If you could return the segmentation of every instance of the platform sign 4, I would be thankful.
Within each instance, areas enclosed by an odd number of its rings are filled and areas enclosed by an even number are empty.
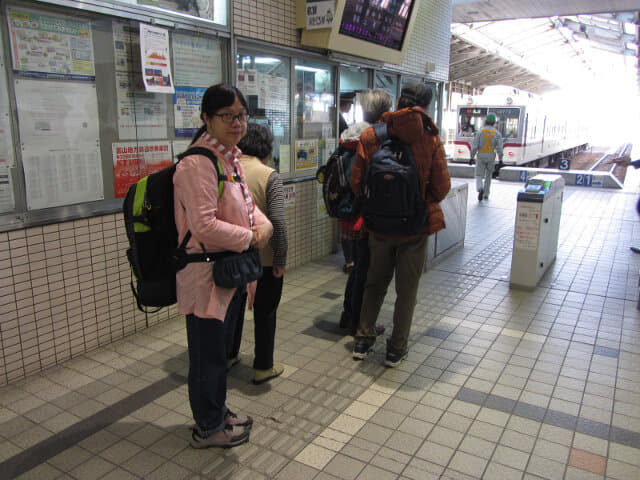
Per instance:
[[[575,177],[575,185],[578,186],[592,186],[593,178],[593,176],[589,174],[576,174]]]
[[[519,175],[519,181],[522,182],[526,183],[528,179],[528,171],[526,170],[520,170]]]

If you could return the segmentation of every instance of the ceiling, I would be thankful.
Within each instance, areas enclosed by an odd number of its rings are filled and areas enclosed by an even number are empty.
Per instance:
[[[528,2],[520,0],[487,0],[481,1],[453,0],[449,80],[463,83],[473,88],[481,89],[488,85],[503,84],[540,94],[570,85],[574,81],[605,80],[608,74],[617,81],[622,76],[632,82],[635,90],[639,90],[640,80],[638,65],[638,11],[640,7],[638,0],[597,0],[545,1]]]

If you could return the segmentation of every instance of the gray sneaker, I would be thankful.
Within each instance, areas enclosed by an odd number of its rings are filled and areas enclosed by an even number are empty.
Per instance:
[[[244,443],[249,441],[250,429],[226,424],[221,431],[216,432],[205,438],[200,437],[197,431],[192,431],[192,440],[190,443],[191,447],[197,449],[203,449],[212,447],[225,448],[230,448]]]
[[[408,353],[408,348],[403,351],[396,350],[388,346],[387,350],[385,362],[385,366],[393,368],[397,366],[401,361],[407,357]]]
[[[367,342],[363,341],[355,341],[354,347],[352,355],[353,359],[358,360],[364,360],[366,357],[371,347]]]

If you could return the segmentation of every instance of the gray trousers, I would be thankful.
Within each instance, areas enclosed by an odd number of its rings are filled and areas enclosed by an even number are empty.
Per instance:
[[[415,309],[417,292],[426,254],[427,236],[409,240],[389,239],[378,237],[374,234],[369,234],[370,262],[364,293],[359,325],[356,335],[356,341],[362,340],[371,345],[375,342],[376,336],[374,328],[390,282],[395,272],[395,280],[396,298],[393,317],[393,328],[391,336],[387,342],[387,347],[402,351],[407,348],[413,314]]]
[[[484,198],[488,198],[490,191],[492,176],[495,164],[496,157],[495,153],[490,153],[488,154],[478,153],[475,168],[476,189],[479,193],[482,189]]]

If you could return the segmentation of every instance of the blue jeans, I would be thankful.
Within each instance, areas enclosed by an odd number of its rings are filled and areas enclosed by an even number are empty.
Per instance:
[[[226,412],[227,374],[225,340],[225,324],[217,319],[201,318],[189,313],[186,317],[187,338],[189,358],[188,389],[191,409],[200,436],[205,438],[224,428],[224,416]]]
[[[353,240],[355,268],[350,272],[347,282],[344,295],[343,310],[351,320],[354,328],[357,328],[360,318],[360,314],[365,285],[369,268],[369,260],[370,254],[369,250],[368,237],[358,240]]]

